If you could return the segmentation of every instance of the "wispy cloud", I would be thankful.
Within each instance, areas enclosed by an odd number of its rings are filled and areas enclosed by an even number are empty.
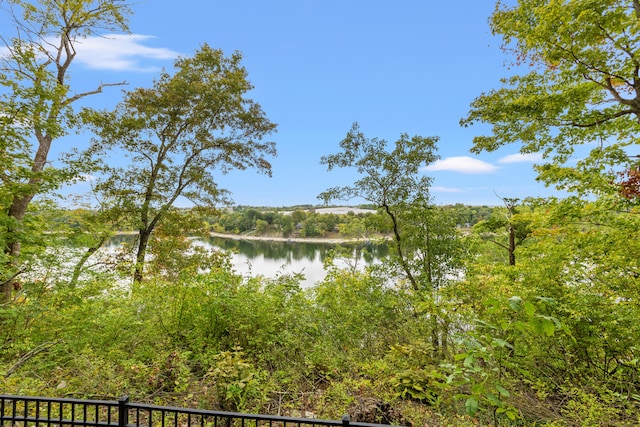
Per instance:
[[[497,167],[489,163],[467,156],[456,156],[439,160],[424,168],[424,170],[431,171],[451,171],[468,174],[474,174],[491,173],[497,170]]]
[[[542,155],[539,153],[534,153],[522,154],[519,153],[515,154],[511,154],[504,157],[498,160],[499,163],[513,163],[528,162],[533,163],[538,162],[542,160]]]
[[[77,53],[76,61],[91,69],[118,71],[141,72],[155,72],[165,66],[165,61],[175,59],[181,53],[164,48],[147,47],[143,44],[155,36],[135,34],[109,34],[100,37],[94,36],[76,40],[75,45]],[[8,55],[10,51],[5,47],[0,47],[0,57]],[[57,44],[52,42],[53,47]]]
[[[76,45],[78,53],[76,60],[89,68],[118,71],[152,72],[159,70],[161,66],[144,63],[146,61],[163,61],[175,59],[180,53],[164,48],[156,48],[145,46],[144,42],[155,37],[151,36],[135,34],[131,35],[121,34],[111,34],[100,37],[89,37],[78,41]]]
[[[454,188],[441,186],[433,186],[429,188],[431,192],[440,193],[461,193],[466,192],[463,190],[458,188]]]

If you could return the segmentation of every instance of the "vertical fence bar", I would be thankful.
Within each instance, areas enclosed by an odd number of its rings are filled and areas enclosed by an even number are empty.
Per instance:
[[[127,404],[129,400],[129,396],[122,396],[118,401],[118,427],[126,427],[128,423],[128,406]]]
[[[8,396],[0,394],[0,427],[352,427],[349,413],[343,415],[341,421],[331,421],[292,417],[276,417],[215,411],[176,408],[132,403],[129,396],[124,396],[115,401],[102,401],[71,399]],[[400,427],[375,424],[355,423],[363,427]]]

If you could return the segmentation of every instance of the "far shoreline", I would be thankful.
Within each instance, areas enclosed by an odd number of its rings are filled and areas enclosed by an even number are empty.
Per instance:
[[[209,232],[210,236],[226,239],[234,240],[265,241],[299,243],[313,243],[336,244],[350,244],[371,242],[371,240],[352,238],[324,237],[294,237],[272,236],[259,236],[244,234],[244,235],[220,233],[218,232]]]

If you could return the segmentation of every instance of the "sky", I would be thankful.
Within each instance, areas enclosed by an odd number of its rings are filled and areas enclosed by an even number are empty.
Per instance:
[[[471,102],[482,93],[500,87],[500,78],[513,73],[506,65],[511,58],[500,49],[502,39],[492,36],[487,20],[495,7],[495,0],[432,1],[428,0],[187,0],[135,0],[130,23],[131,33],[84,40],[78,49],[70,84],[89,89],[100,83],[127,81],[126,90],[151,86],[163,67],[170,71],[176,56],[191,56],[205,43],[228,54],[240,51],[253,89],[249,94],[279,128],[266,139],[276,142],[278,156],[270,159],[274,176],[270,178],[251,169],[218,176],[220,186],[230,191],[235,204],[257,206],[285,206],[322,203],[315,197],[329,187],[350,185],[360,177],[352,170],[328,170],[319,162],[322,156],[340,152],[339,143],[356,121],[366,137],[395,141],[403,134],[439,137],[438,150],[441,159],[421,172],[433,177],[431,193],[436,204],[500,205],[500,197],[518,198],[555,195],[555,191],[537,182],[532,167],[537,157],[519,155],[517,144],[479,155],[470,154],[473,136],[489,134],[490,126],[480,125],[464,128],[458,123],[468,113]],[[104,92],[86,101],[95,108],[108,108],[122,99],[122,88],[106,88]],[[56,153],[88,143],[88,135],[71,135],[55,145]],[[363,200],[335,201],[335,204],[360,204]],[[73,189],[80,192],[82,184]]]

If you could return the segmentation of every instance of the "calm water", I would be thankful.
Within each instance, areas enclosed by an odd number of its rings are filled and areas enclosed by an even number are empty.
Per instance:
[[[280,274],[293,273],[301,273],[306,277],[301,286],[311,286],[325,277],[324,262],[336,245],[325,243],[283,242],[265,241],[236,240],[212,237],[203,243],[212,248],[233,251],[233,266],[240,274],[255,276],[275,277]],[[361,268],[365,265],[377,262],[388,254],[388,249],[386,245],[363,244],[357,245],[342,245],[350,250],[354,257],[348,262]],[[349,267],[346,262],[338,260],[335,265]]]
[[[336,244],[321,243],[287,242],[239,240],[211,237],[205,240],[200,239],[196,240],[204,246],[213,249],[231,251],[233,268],[240,274],[247,276],[261,276],[273,278],[283,274],[302,273],[306,279],[300,284],[304,287],[311,286],[325,277],[324,262],[331,250],[336,248]],[[341,246],[349,249],[353,256],[348,262],[336,259],[335,264],[340,267],[348,268],[355,265],[360,269],[369,264],[377,262],[388,254],[388,247],[383,244],[351,244]],[[108,246],[112,249],[123,243],[132,241],[135,237],[130,236],[115,236]]]

